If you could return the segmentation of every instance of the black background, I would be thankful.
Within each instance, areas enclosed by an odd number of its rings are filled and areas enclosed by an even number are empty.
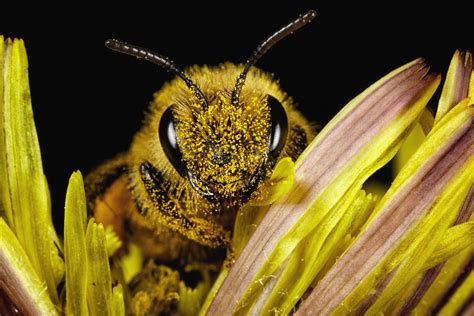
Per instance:
[[[319,13],[314,22],[277,45],[258,63],[259,67],[276,75],[284,89],[297,100],[302,112],[313,121],[324,124],[347,102],[379,78],[395,68],[420,56],[425,57],[433,71],[445,73],[455,49],[474,50],[474,26],[472,12],[468,7],[454,1],[437,7],[433,3],[416,9],[413,4],[407,5],[385,3],[369,6],[349,6],[341,1],[329,5],[319,2],[307,2],[303,4],[277,3],[268,2],[258,9],[252,4],[222,1],[212,5],[177,3],[179,8],[154,8],[144,4],[124,5],[115,4],[102,11],[95,7],[78,7],[71,4],[63,8],[56,6],[25,15],[24,11],[4,9],[0,21],[0,33],[10,37],[20,37],[25,40],[30,62],[30,81],[35,116],[45,171],[49,181],[56,224],[61,226],[65,192],[69,175],[75,170],[81,170],[84,174],[99,162],[127,149],[134,133],[140,126],[143,114],[154,92],[166,81],[170,79],[170,75],[156,66],[109,51],[103,45],[105,38],[116,38],[148,48],[170,57],[179,65],[207,64],[214,65],[225,61],[240,62],[245,61],[257,44],[276,29],[312,7]]]

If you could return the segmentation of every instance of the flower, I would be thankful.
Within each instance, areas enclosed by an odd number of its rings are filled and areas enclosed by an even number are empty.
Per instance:
[[[10,313],[54,315],[64,312],[75,315],[96,314],[124,315],[124,303],[121,285],[112,287],[108,257],[106,236],[103,226],[90,220],[86,227],[86,205],[82,175],[78,171],[71,176],[66,197],[64,248],[60,243],[52,223],[48,188],[42,167],[39,145],[33,118],[27,71],[28,66],[25,48],[22,40],[5,40],[0,36],[0,122],[0,184],[0,295],[0,313]],[[66,298],[65,302],[61,300],[59,291],[63,287],[65,282]]]
[[[474,145],[472,91],[468,89],[472,71],[472,59],[470,53],[462,54],[457,52],[452,61],[434,124],[422,144],[410,156],[384,196],[376,203],[373,195],[364,193],[362,186],[369,176],[393,157],[418,121],[424,124],[425,130],[430,130],[425,107],[439,83],[439,76],[429,74],[422,60],[418,59],[396,70],[369,88],[343,108],[321,132],[297,162],[295,186],[283,197],[270,207],[215,295],[207,310],[208,315],[234,313],[239,314],[271,312],[285,314],[295,310],[298,315],[313,315],[361,313],[404,312],[415,310],[433,310],[440,301],[431,301],[431,305],[425,306],[430,294],[428,288],[437,288],[432,277],[446,278],[439,271],[441,263],[446,262],[446,271],[462,271],[472,250],[472,190],[474,163]],[[458,300],[450,310],[454,311],[466,302],[467,286],[461,287]],[[449,258],[456,254],[463,257],[456,266]],[[431,291],[446,293],[446,288]]]
[[[8,295],[20,312],[35,311],[50,314],[59,303],[59,298],[56,288],[64,273],[64,265],[59,254],[59,241],[52,224],[48,187],[43,172],[40,153],[31,105],[27,72],[28,65],[24,45],[21,40],[6,41],[0,36],[0,70],[2,74],[0,80],[0,186],[0,213],[2,254],[5,259],[1,261],[2,273],[17,286],[2,285],[2,291]]]
[[[347,104],[319,134],[295,164],[287,158],[279,162],[265,190],[269,195],[240,210],[234,228],[233,245],[237,258],[230,271],[225,265],[212,288],[208,278],[192,289],[181,282],[173,297],[179,313],[186,315],[201,314],[294,313],[298,314],[403,313],[424,314],[435,311],[453,315],[467,306],[474,275],[467,270],[473,250],[474,152],[473,108],[474,80],[471,54],[456,52],[450,66],[435,117],[425,107],[440,83],[440,76],[429,73],[423,60],[418,59],[390,73]],[[27,72],[27,59],[23,41],[0,39],[0,229],[0,313],[20,312],[26,314],[124,315],[127,310],[139,313],[150,307],[146,299],[127,307],[127,281],[142,267],[139,253],[124,259],[111,256],[121,245],[113,232],[87,217],[83,180],[80,172],[73,173],[68,186],[65,208],[64,241],[59,240],[52,224],[48,187],[43,171],[31,104]],[[390,187],[379,197],[362,189],[371,175],[394,157],[396,177]]]

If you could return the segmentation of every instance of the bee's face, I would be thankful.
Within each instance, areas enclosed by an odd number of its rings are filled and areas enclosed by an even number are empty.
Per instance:
[[[287,118],[283,106],[273,97],[269,95],[253,95],[242,100],[239,105],[232,105],[230,97],[219,91],[209,102],[207,107],[194,106],[178,104],[172,105],[165,111],[160,123],[160,132],[161,144],[171,162],[181,175],[187,178],[194,189],[210,201],[234,205],[248,200],[259,184],[269,173],[286,141],[287,129]]]

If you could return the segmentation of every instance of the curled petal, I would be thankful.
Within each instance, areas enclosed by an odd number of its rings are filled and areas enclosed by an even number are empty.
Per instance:
[[[422,271],[425,264],[451,224],[455,221],[457,215],[473,181],[474,155],[474,133],[473,120],[474,108],[465,102],[460,104],[443,117],[428,136],[425,142],[400,172],[389,190],[376,209],[376,216],[352,246],[330,270],[299,309],[298,314],[322,314],[332,312],[362,312],[366,310],[370,313],[383,311],[394,297],[413,279]],[[398,266],[396,259],[403,255],[403,259]]]
[[[472,55],[468,52],[462,52],[456,51],[451,61],[440,98],[435,119],[435,123],[439,121],[447,112],[465,98],[472,95],[472,87],[470,90],[470,85],[472,85],[472,78],[471,78],[473,67]]]
[[[295,184],[292,189],[274,204],[270,208],[226,278],[208,310],[208,314],[225,314],[231,311],[245,313],[257,299],[262,290],[263,285],[269,281],[296,247],[338,204],[342,197],[350,201],[357,195],[364,181],[376,170],[393,157],[403,137],[421,115],[427,102],[434,92],[439,82],[439,76],[427,75],[427,70],[422,60],[418,59],[396,70],[382,79],[353,100],[327,125],[305,151],[297,162]],[[343,215],[343,211],[339,210],[332,215],[331,225],[335,226]]]
[[[0,218],[0,315],[18,314],[31,315],[56,315],[58,314],[48,294],[45,284],[38,276],[34,268],[15,235],[6,223],[3,218]]]

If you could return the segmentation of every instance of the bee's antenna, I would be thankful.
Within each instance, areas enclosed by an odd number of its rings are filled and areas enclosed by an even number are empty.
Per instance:
[[[186,84],[189,88],[193,94],[199,101],[201,105],[205,108],[207,107],[207,101],[204,95],[197,85],[192,82],[185,74],[180,68],[179,68],[168,58],[151,51],[147,49],[142,48],[138,46],[126,43],[113,39],[108,39],[105,43],[106,47],[112,50],[146,60],[158,65],[167,71],[169,71],[183,79]]]
[[[312,21],[316,15],[316,11],[310,9],[308,12],[300,16],[286,25],[281,28],[259,44],[251,56],[246,62],[244,69],[237,79],[236,84],[232,93],[232,104],[238,105],[239,101],[240,94],[249,70],[269,49],[281,40]]]

